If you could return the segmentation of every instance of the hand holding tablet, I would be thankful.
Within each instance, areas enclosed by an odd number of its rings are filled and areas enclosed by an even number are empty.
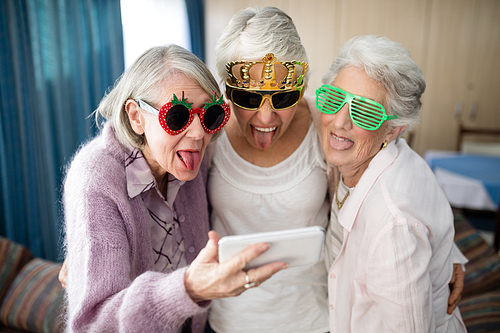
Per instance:
[[[315,264],[320,260],[324,241],[325,233],[324,228],[317,226],[269,232],[255,233],[242,235],[226,236],[219,240],[219,262],[223,262],[228,260],[249,246],[258,243],[266,243],[270,245],[269,249],[258,257],[251,261],[245,268],[246,270],[264,265],[272,262],[283,261],[290,267]]]

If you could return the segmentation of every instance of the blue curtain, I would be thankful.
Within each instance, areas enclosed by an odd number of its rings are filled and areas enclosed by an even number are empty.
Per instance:
[[[204,4],[203,0],[185,0],[189,24],[191,44],[191,51],[203,61],[205,61],[205,47],[204,18]]]
[[[0,6],[0,235],[25,245],[37,256],[60,261],[62,238],[61,188],[65,167],[80,144],[96,132],[95,124],[89,116],[97,106],[105,91],[117,79],[124,69],[123,42],[120,7],[120,0],[1,0]]]

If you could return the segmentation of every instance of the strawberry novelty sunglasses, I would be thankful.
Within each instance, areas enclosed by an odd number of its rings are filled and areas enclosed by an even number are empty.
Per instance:
[[[203,108],[192,108],[192,103],[188,103],[184,96],[184,92],[182,92],[182,97],[180,101],[174,93],[172,100],[164,105],[159,110],[144,101],[140,99],[136,101],[140,108],[157,116],[161,126],[170,135],[176,135],[184,131],[192,122],[194,118],[194,114],[199,114],[201,123],[206,133],[213,134],[221,130],[228,121],[230,114],[230,106],[224,102],[222,96],[217,100],[215,93],[211,102],[204,104]]]

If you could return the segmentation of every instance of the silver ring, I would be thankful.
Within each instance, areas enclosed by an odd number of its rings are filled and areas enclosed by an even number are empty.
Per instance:
[[[257,285],[256,284],[255,282],[250,282],[250,280],[248,274],[245,275],[246,284],[244,286],[245,289],[248,289],[253,287]]]

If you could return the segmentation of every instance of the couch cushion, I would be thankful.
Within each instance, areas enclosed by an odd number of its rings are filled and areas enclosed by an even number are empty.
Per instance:
[[[462,295],[463,298],[496,289],[500,286],[500,257],[486,242],[477,232],[477,231],[466,219],[462,214],[457,213],[455,216],[455,241],[462,252],[470,261],[466,264],[465,285]]]
[[[492,332],[500,332],[500,290],[496,290],[488,293],[470,297],[462,300],[459,306],[462,317],[469,333]]]
[[[29,250],[20,244],[15,243],[4,237],[0,237],[0,303],[17,274],[27,262],[33,258],[33,256]]]
[[[36,332],[62,332],[62,319],[60,314],[63,309],[64,299],[64,292],[58,280],[58,274],[62,264],[44,260],[39,258],[35,258],[27,263],[15,279],[8,291],[2,304],[0,310],[0,320],[3,326]]]

